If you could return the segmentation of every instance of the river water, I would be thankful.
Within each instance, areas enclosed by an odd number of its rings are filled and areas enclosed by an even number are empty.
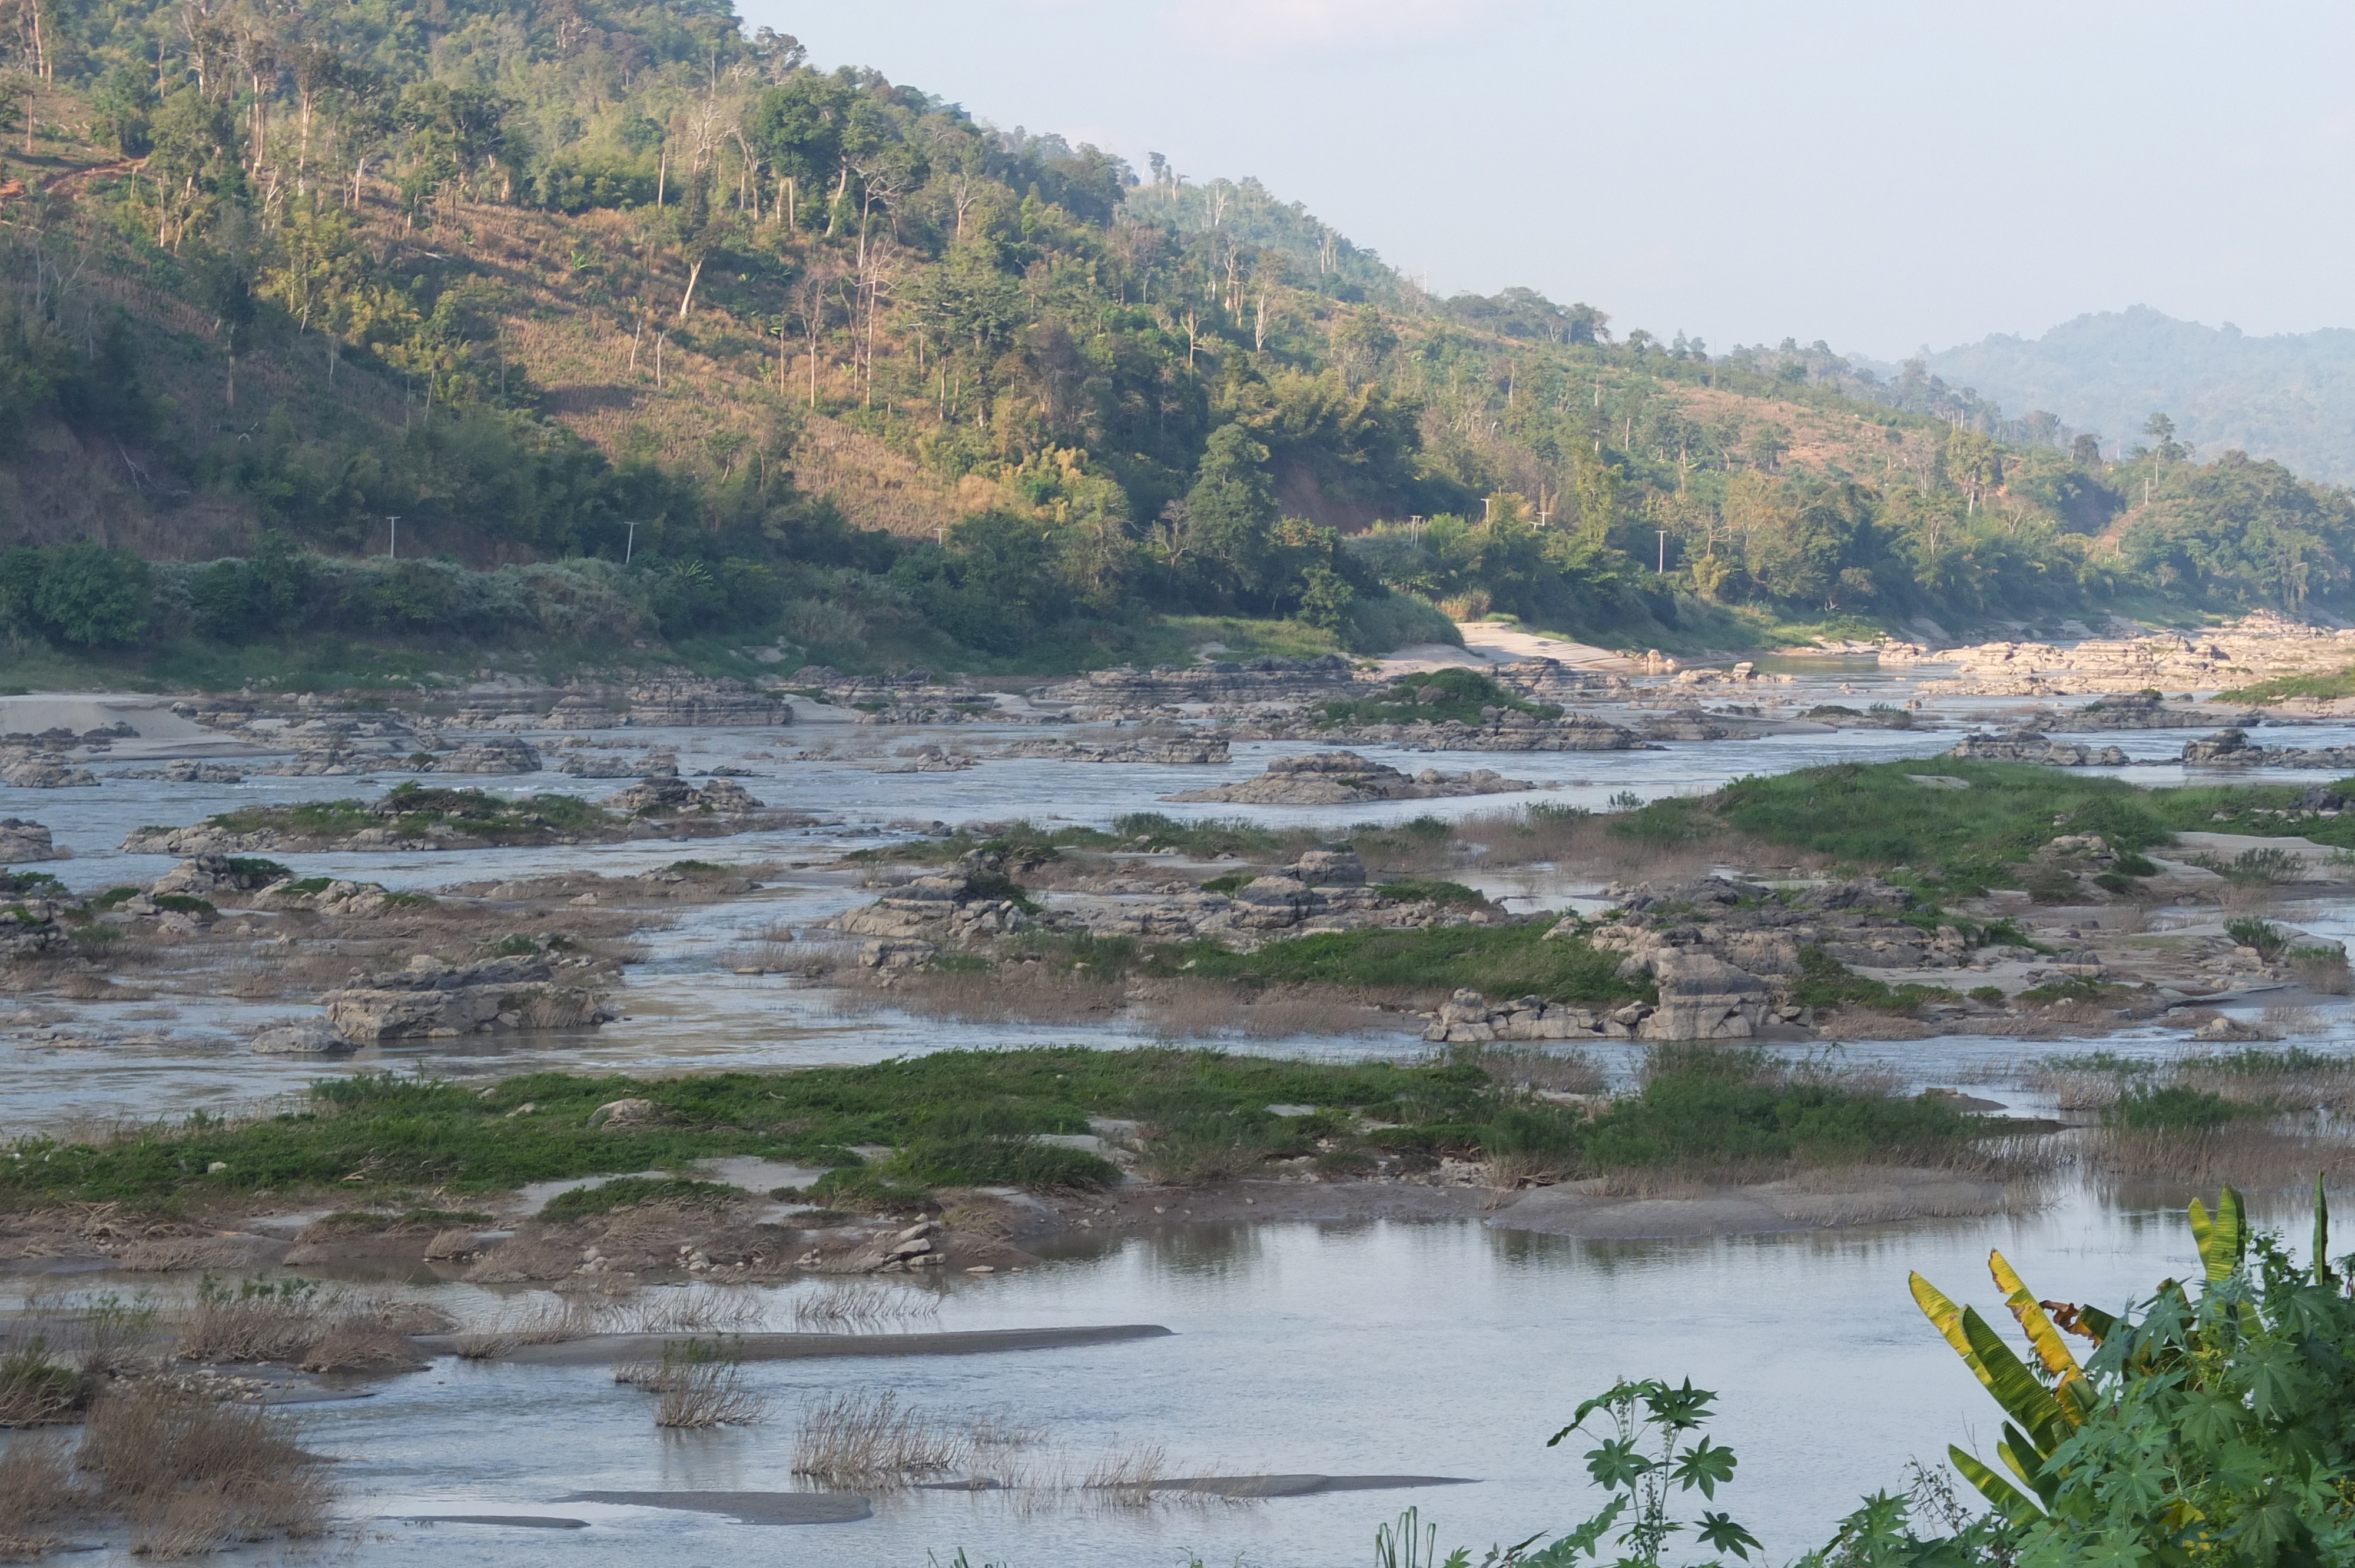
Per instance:
[[[440,1364],[303,1414],[364,1525],[349,1555],[368,1564],[724,1563],[745,1560],[909,1567],[964,1547],[977,1566],[1249,1562],[1263,1568],[1341,1568],[1369,1562],[1374,1524],[1413,1503],[1449,1545],[1515,1541],[1591,1510],[1573,1445],[1542,1446],[1581,1399],[1619,1376],[1691,1378],[1722,1396],[1714,1435],[1743,1456],[1737,1483],[1719,1499],[1783,1561],[1821,1540],[1862,1491],[1902,1485],[1906,1459],[1937,1460],[1947,1441],[1992,1443],[1994,1407],[1909,1304],[1905,1276],[1917,1269],[1993,1313],[1985,1255],[2000,1246],[2041,1293],[2117,1307],[2193,1261],[2179,1216],[2071,1187],[2029,1215],[1721,1240],[1598,1244],[1512,1232],[1474,1221],[1200,1227],[1065,1242],[1027,1273],[937,1281],[940,1329],[1154,1322],[1172,1338],[994,1356],[755,1364],[747,1374],[775,1404],[768,1425],[702,1435],[658,1434],[647,1397],[599,1370]],[[1245,777],[1308,744],[1240,743],[1227,768],[1133,768],[1013,759],[934,775],[879,770],[918,742],[983,746],[1039,733],[975,725],[922,733],[814,726],[784,731],[626,731],[630,744],[676,747],[684,774],[728,765],[757,797],[818,815],[819,825],[715,841],[464,853],[282,855],[297,871],[413,887],[571,870],[625,875],[682,858],[780,864],[762,895],[683,909],[630,969],[622,1020],[594,1033],[369,1050],[332,1064],[254,1056],[240,1042],[255,1022],[290,1009],[223,999],[117,1012],[143,1038],[98,1048],[59,1046],[21,1027],[0,1038],[0,1128],[9,1132],[251,1102],[328,1073],[412,1069],[472,1079],[549,1066],[637,1073],[859,1062],[945,1047],[1061,1042],[1132,1045],[1147,1038],[1130,1026],[995,1026],[836,1012],[824,994],[784,979],[730,974],[722,956],[775,921],[805,926],[872,895],[823,864],[846,849],[946,823],[1012,818],[1102,824],[1132,810],[1334,825],[1490,810],[1538,799],[1599,808],[1623,791],[1646,799],[1829,761],[1935,757],[1956,732],[1843,731],[1614,753],[1451,756],[1360,748],[1404,768],[1487,767],[1550,787],[1541,794],[1393,803],[1348,811],[1167,804],[1161,796]],[[1469,1486],[1133,1509],[1073,1495],[1022,1506],[1007,1493],[887,1493],[867,1522],[776,1530],[688,1513],[553,1501],[576,1489],[781,1489],[799,1407],[831,1393],[883,1388],[944,1416],[994,1415],[1032,1428],[1081,1471],[1098,1455],[1143,1443],[1167,1449],[1166,1473],[1425,1474],[1470,1478]],[[155,878],[172,863],[116,849],[130,830],[255,804],[376,793],[378,781],[252,777],[236,786],[110,779],[97,790],[0,790],[0,815],[37,816],[75,857],[50,867],[80,891]],[[2080,1045],[1955,1036],[1844,1048],[1916,1084],[1962,1084],[2027,1113],[2047,1108],[2019,1080],[2030,1059]],[[591,1520],[585,1531],[393,1522],[415,1513],[553,1513]],[[1420,1043],[1385,1037],[1234,1042],[1235,1048],[1332,1055],[1410,1054]],[[547,775],[466,781],[506,794],[616,788]],[[2098,736],[2138,758],[2175,756],[2182,731]],[[478,1287],[418,1280],[408,1288],[471,1316],[488,1300]],[[2107,1049],[2163,1058],[2181,1036],[2152,1029],[2103,1039]],[[1539,869],[1499,876],[1551,905],[1575,892]],[[771,1327],[789,1327],[794,1287],[762,1292]],[[2300,908],[2308,928],[2350,935],[2343,909]],[[2306,746],[2349,743],[2355,726],[2299,730]],[[846,756],[794,762],[793,749],[828,742]],[[2180,768],[2133,768],[2137,782],[2178,782]],[[89,1277],[76,1287],[135,1289],[141,1280]]]

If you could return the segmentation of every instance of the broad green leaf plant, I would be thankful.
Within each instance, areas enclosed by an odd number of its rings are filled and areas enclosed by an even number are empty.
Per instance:
[[[2136,1309],[2115,1317],[2093,1308],[2037,1299],[1998,1252],[1990,1272],[2032,1349],[2033,1363],[2015,1353],[1972,1308],[1959,1308],[1918,1275],[1912,1279],[1915,1301],[1995,1398],[2008,1417],[1995,1452],[2002,1469],[1955,1446],[1951,1462],[2011,1527],[2006,1554],[2024,1568],[2289,1568],[2355,1562],[2355,1304],[2346,1289],[2347,1260],[2329,1265],[2328,1200],[2317,1178],[2311,1263],[2300,1267],[2274,1236],[2252,1234],[2241,1193],[2226,1187],[2213,1210],[2195,1200],[2188,1212],[2204,1277],[2195,1293],[2171,1278]],[[2068,1341],[2073,1337],[2092,1350],[2082,1363]]]

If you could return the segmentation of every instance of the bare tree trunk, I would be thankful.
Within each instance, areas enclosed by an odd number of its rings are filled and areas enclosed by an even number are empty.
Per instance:
[[[679,311],[679,319],[683,322],[687,319],[692,299],[704,261],[703,258],[699,257],[692,263],[687,288]]]

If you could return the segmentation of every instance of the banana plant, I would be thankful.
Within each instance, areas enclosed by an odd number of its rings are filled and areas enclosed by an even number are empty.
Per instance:
[[[1957,1305],[1916,1272],[1909,1279],[1915,1303],[2002,1407],[2008,1417],[1996,1452],[2013,1478],[2008,1478],[1976,1456],[1950,1444],[1949,1457],[1955,1468],[1993,1507],[2018,1524],[2040,1520],[2052,1505],[2062,1481],[2051,1457],[2094,1411],[2100,1399],[2064,1337],[2073,1333],[2099,1346],[2117,1324],[2114,1316],[2094,1307],[2039,1299],[1998,1251],[1990,1251],[1989,1273],[2037,1357],[2041,1377],[1973,1308]],[[2244,1265],[2249,1237],[2243,1197],[2227,1185],[2212,1212],[2198,1198],[2190,1202],[2188,1216],[2209,1285],[2231,1280]],[[2318,1284],[2333,1278],[2327,1266],[2328,1216],[2319,1175],[2316,1190],[2315,1274]],[[2182,1294],[2171,1279],[2161,1284],[2160,1293]]]

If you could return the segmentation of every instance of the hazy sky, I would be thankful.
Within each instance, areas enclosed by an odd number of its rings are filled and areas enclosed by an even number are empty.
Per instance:
[[[2079,313],[2137,304],[2254,333],[2355,324],[2348,302],[2355,234],[2355,6],[2312,5],[1787,3],[1545,3],[1541,0],[837,0],[822,5],[739,0],[748,20],[797,35],[818,65],[866,64],[996,122],[1098,143],[1137,164],[1159,150],[1191,179],[1252,175],[1440,292],[1526,285],[1609,311],[1618,327],[1696,333],[1716,348],[1791,335],[1887,358],[2003,331],[2034,334]]]

